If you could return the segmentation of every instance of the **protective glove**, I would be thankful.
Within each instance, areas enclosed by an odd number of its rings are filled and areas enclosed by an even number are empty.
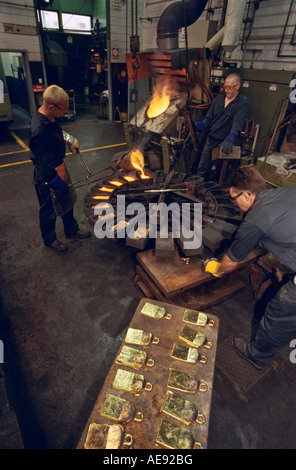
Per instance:
[[[196,129],[196,130],[201,132],[205,130],[206,126],[206,122],[204,121],[194,121],[194,125]]]
[[[71,135],[63,131],[63,136],[65,141],[67,142],[69,150],[71,151],[73,155],[76,155],[79,151],[79,143],[77,139]]]
[[[69,190],[69,188],[66,184],[60,177],[58,174],[49,184],[50,188],[54,190],[54,191],[57,196],[61,196],[67,194]]]
[[[75,137],[73,142],[69,142],[68,145],[69,150],[71,151],[73,155],[76,155],[79,151],[79,143],[77,139]]]
[[[210,258],[204,262],[204,271],[207,273],[211,274],[216,277],[220,277],[223,273],[218,273],[218,269],[219,269],[221,263],[215,258]]]
[[[222,144],[222,151],[227,154],[229,154],[232,150],[237,138],[238,133],[233,131],[229,133],[225,139]]]

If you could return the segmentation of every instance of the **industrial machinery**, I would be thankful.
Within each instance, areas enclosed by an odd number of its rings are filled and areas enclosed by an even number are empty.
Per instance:
[[[120,240],[125,239],[127,245],[142,249],[151,246],[151,237],[147,230],[135,238],[117,236],[117,230],[128,226],[131,217],[126,216],[117,221],[117,209],[118,197],[125,196],[126,206],[133,201],[143,204],[148,218],[151,203],[176,203],[181,206],[186,203],[191,205],[191,229],[194,224],[192,216],[194,204],[202,204],[202,241],[201,246],[192,250],[185,248],[183,236],[173,237],[184,256],[202,256],[203,247],[211,255],[215,255],[226,248],[242,219],[242,213],[230,200],[229,195],[216,181],[205,182],[192,172],[192,167],[199,157],[202,147],[202,137],[196,135],[193,122],[202,118],[214,98],[210,83],[211,79],[211,54],[206,51],[200,37],[193,40],[194,47],[188,47],[187,28],[195,24],[205,8],[207,1],[175,2],[164,11],[159,20],[157,30],[158,50],[139,53],[139,39],[137,35],[131,36],[131,53],[127,58],[127,65],[129,81],[132,86],[134,105],[134,115],[124,126],[128,150],[114,156],[110,174],[99,181],[85,197],[85,212],[94,228],[98,220],[106,215],[95,211],[96,205],[105,203],[107,207],[112,207],[114,218],[114,238]],[[139,108],[138,83],[152,79],[155,83],[150,98]],[[245,2],[229,2],[229,17],[226,23],[231,24],[231,20],[242,21]],[[228,56],[235,47],[240,38],[232,38],[230,33],[224,35],[223,43]],[[185,48],[178,49],[178,30],[185,26]],[[245,150],[248,156],[253,145],[252,133],[247,130],[245,134],[245,141],[250,147]],[[206,28],[208,41],[215,32],[213,28]],[[221,163],[218,158],[214,163],[217,170]],[[232,161],[231,166],[239,165],[239,161]]]
[[[226,76],[230,70],[231,53],[239,43],[240,38],[238,33],[242,24],[246,1],[229,0],[223,28],[217,33],[210,27],[206,28],[206,41],[188,34],[189,28],[195,25],[206,5],[206,1],[176,2],[166,9],[160,17],[157,29],[157,51],[139,52],[139,39],[137,35],[131,36],[131,53],[127,58],[127,67],[134,107],[134,114],[124,126],[128,150],[114,155],[108,176],[98,178],[98,182],[85,197],[85,212],[94,227],[106,219],[107,211],[111,213],[108,223],[114,239],[142,251],[138,259],[145,272],[138,269],[138,274],[143,282],[146,274],[152,275],[152,265],[157,266],[157,259],[166,259],[166,263],[191,262],[191,272],[194,263],[211,256],[218,256],[229,244],[242,219],[242,213],[232,202],[216,174],[213,181],[205,182],[194,174],[192,168],[201,151],[204,136],[195,134],[193,122],[203,118],[215,96],[220,92]],[[242,145],[236,158],[221,156],[220,150],[215,152],[214,169],[226,172],[228,164],[232,168],[243,163],[255,163],[274,141],[285,113],[285,105],[292,73],[286,72],[268,72],[239,69],[242,80],[241,92],[249,97],[250,109],[242,139]],[[182,205],[187,203],[190,208],[190,229],[195,226],[194,207],[198,204],[202,205],[201,218],[202,239],[199,246],[189,248],[181,234],[173,234],[173,218],[168,216],[168,235],[165,240],[151,236],[149,224],[150,208],[161,203]],[[128,214],[126,210],[118,212],[118,201],[124,199],[125,207],[133,203],[141,205],[146,216],[145,225],[131,237],[126,229],[131,225],[134,214]],[[152,283],[153,294],[159,301],[178,293],[177,289],[164,287],[161,280],[166,275],[160,270],[152,276],[162,294],[157,297],[157,290]],[[224,49],[225,66],[212,66],[212,51],[216,43]],[[147,100],[139,106],[138,88],[140,83],[155,83]],[[178,48],[177,40],[179,28],[185,28],[185,48]],[[190,289],[193,284],[186,279],[178,291]],[[158,218],[156,232],[162,227]],[[152,247],[154,257],[150,259],[149,254]],[[176,262],[176,247],[179,252],[179,257]],[[180,263],[180,270],[186,271]]]
[[[140,53],[138,35],[131,36],[131,52],[127,59],[127,65],[129,81],[133,87],[134,115],[124,127],[128,150],[120,154],[114,155],[113,173],[94,186],[85,199],[85,211],[94,227],[99,216],[94,213],[95,203],[103,202],[112,206],[117,214],[117,197],[125,195],[127,205],[131,200],[143,203],[148,215],[150,202],[189,203],[192,207],[197,203],[202,205],[203,245],[214,253],[226,246],[241,220],[242,215],[239,209],[230,201],[229,196],[215,181],[207,183],[192,174],[192,167],[199,157],[202,147],[194,129],[194,120],[202,119],[203,113],[207,111],[214,97],[210,89],[210,57],[198,43],[192,48],[187,47],[187,28],[195,24],[205,8],[207,0],[175,2],[165,10],[158,21],[157,38],[158,50]],[[148,81],[152,78],[155,82],[150,98],[139,109],[138,84],[141,80]],[[132,241],[126,236],[127,244],[143,249],[150,240],[149,233]],[[178,30],[184,26],[186,47],[182,49],[178,49]],[[184,256],[196,254],[185,249],[181,237],[176,238]],[[119,221],[127,226],[130,220],[126,219]],[[141,157],[135,166],[135,154]],[[224,222],[223,227],[217,220]],[[217,169],[220,162],[215,162]],[[210,34],[208,28],[207,40]],[[118,221],[113,225],[118,227]]]

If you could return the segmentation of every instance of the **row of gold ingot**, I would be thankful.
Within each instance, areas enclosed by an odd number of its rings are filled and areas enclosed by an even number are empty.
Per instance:
[[[167,386],[172,390],[167,390],[165,401],[161,409],[165,414],[174,418],[188,426],[194,421],[201,425],[205,423],[206,419],[203,413],[197,409],[194,403],[182,398],[172,391],[175,390],[193,394],[197,391],[205,392],[208,388],[206,384],[198,381],[197,376],[184,373],[174,368],[170,368]],[[151,344],[158,344],[159,338],[153,336],[152,332],[129,328],[126,334],[125,343],[116,359],[117,364],[126,366],[139,370],[145,366],[154,367],[154,362],[145,351],[137,349],[128,345],[147,347]],[[186,325],[181,330],[178,336],[186,345],[175,342],[171,352],[171,357],[175,360],[193,364],[207,362],[206,356],[200,354],[198,349],[202,346],[210,349],[213,345],[207,341],[205,334]],[[89,428],[84,448],[118,448],[123,445],[130,446],[133,441],[133,436],[129,434],[124,435],[124,429],[121,424],[113,425],[103,425],[92,423]],[[162,419],[156,438],[156,443],[172,449],[193,449],[202,448],[201,444],[195,440],[190,430],[166,420]],[[118,423],[126,423],[132,419],[141,423],[144,417],[141,411],[136,411],[131,402],[112,394],[108,394],[102,408],[100,415]],[[151,391],[154,386],[150,383],[145,381],[144,375],[118,368],[111,388],[138,395],[144,390]],[[208,319],[206,313],[185,309],[183,316],[183,322],[197,326],[213,326],[214,322]],[[139,313],[157,320],[163,319],[170,320],[172,317],[165,309],[147,301]]]

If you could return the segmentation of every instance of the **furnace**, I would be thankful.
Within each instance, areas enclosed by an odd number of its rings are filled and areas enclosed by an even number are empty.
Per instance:
[[[175,75],[165,75],[157,79],[151,98],[141,108],[126,127],[129,149],[114,155],[111,166],[113,173],[96,184],[85,197],[85,212],[92,227],[101,217],[107,217],[105,213],[96,214],[95,209],[99,203],[103,209],[102,203],[112,206],[115,219],[118,213],[118,197],[125,197],[125,204],[140,203],[149,219],[151,204],[176,204],[181,207],[186,203],[190,208],[189,227],[192,231],[195,226],[194,209],[197,204],[202,205],[202,216],[199,229],[203,232],[201,244],[193,249],[187,249],[182,229],[179,236],[173,236],[174,240],[171,240],[172,228],[172,217],[169,217],[167,243],[174,249],[174,241],[178,245],[183,256],[214,256],[218,250],[224,249],[242,219],[242,213],[232,202],[227,192],[215,182],[204,182],[202,178],[185,171],[182,167],[182,160],[189,145],[191,149],[195,138],[191,117],[186,113],[187,94],[183,75],[179,78]],[[140,230],[134,238],[126,237],[126,244],[144,250],[152,238],[149,229]],[[117,232],[128,226],[131,217],[127,216],[113,224],[114,238],[120,238]],[[167,133],[170,128],[178,126],[179,139],[171,138]],[[169,151],[169,165],[163,165],[164,143]],[[162,240],[162,247],[156,252],[165,258],[167,248]]]

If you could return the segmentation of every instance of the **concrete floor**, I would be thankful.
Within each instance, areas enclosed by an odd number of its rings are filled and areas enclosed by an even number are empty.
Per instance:
[[[0,247],[1,317],[0,330],[5,352],[4,366],[10,401],[16,412],[24,448],[71,449],[75,448],[140,299],[145,296],[134,285],[136,250],[117,244],[110,240],[99,240],[95,237],[79,242],[65,240],[60,219],[57,224],[58,238],[65,242],[70,250],[58,255],[42,245],[38,223],[38,205],[32,182],[32,164],[28,162],[29,156],[4,128],[0,138],[0,212],[1,228]],[[214,382],[208,442],[208,449],[292,449],[296,447],[295,434],[295,407],[296,366],[289,361],[289,344],[276,356],[267,374],[242,397],[232,382],[219,366],[219,346],[232,334],[243,334],[248,338],[252,333],[255,303],[246,272],[241,275],[247,287],[226,301],[209,309],[208,312],[218,316],[220,320],[219,341]],[[63,123],[62,127],[77,137],[82,150],[125,143],[122,125],[98,119],[95,106],[79,105],[75,121]],[[107,167],[113,154],[127,147],[123,145],[83,153],[92,172]],[[78,189],[78,201],[75,207],[75,215],[81,227],[89,228],[83,209],[83,199],[88,187]],[[68,156],[67,162],[73,181],[86,174],[79,157]],[[24,143],[28,143],[28,122],[17,119],[10,128]],[[5,431],[5,422],[0,420],[0,448],[15,448]]]

